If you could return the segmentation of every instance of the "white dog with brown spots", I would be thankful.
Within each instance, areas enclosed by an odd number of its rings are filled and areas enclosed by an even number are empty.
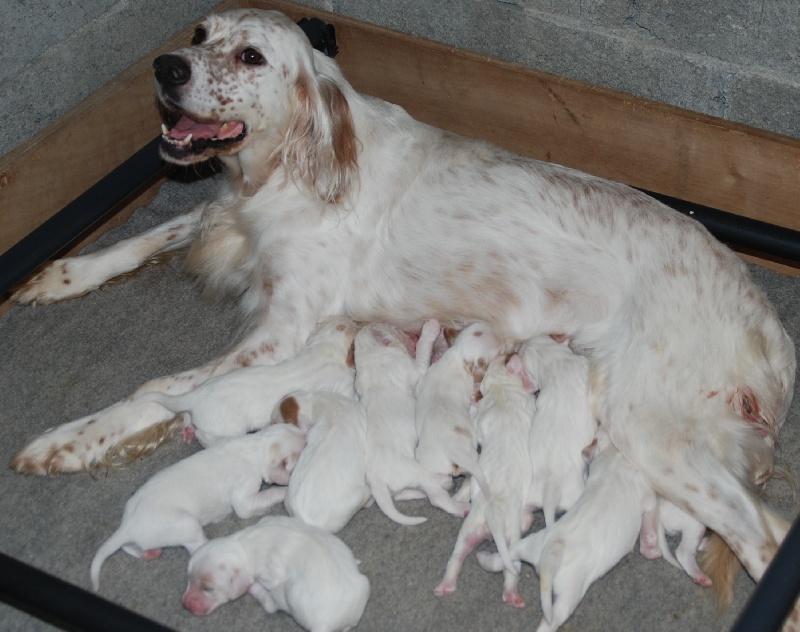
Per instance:
[[[222,357],[190,371],[150,381],[138,390],[180,393],[245,363],[274,364],[298,353],[319,322],[343,314],[365,322],[484,321],[515,342],[545,334],[566,334],[574,351],[588,357],[593,412],[621,453],[635,464],[656,491],[718,534],[758,581],[788,529],[788,523],[767,506],[753,488],[772,474],[775,440],[792,400],[796,367],[795,348],[762,290],[751,280],[746,264],[692,219],[627,186],[526,157],[416,121],[401,108],[355,91],[334,61],[313,50],[301,29],[282,13],[239,8],[206,18],[197,28],[194,44],[154,60],[157,96],[166,116],[161,155],[184,166],[218,156],[228,176],[218,195],[180,219],[92,256],[55,260],[14,294],[19,303],[47,302],[80,295],[170,249],[191,245],[187,264],[211,289],[237,297],[250,331]],[[42,434],[17,454],[12,463],[17,471],[37,473],[80,470],[96,463],[119,444],[136,443],[173,415],[161,406],[125,401]]]

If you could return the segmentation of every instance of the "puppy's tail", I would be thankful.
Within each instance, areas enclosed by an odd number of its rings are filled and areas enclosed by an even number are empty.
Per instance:
[[[369,476],[368,481],[372,490],[372,494],[378,506],[388,518],[402,525],[411,526],[419,525],[428,519],[424,517],[414,517],[403,514],[395,507],[389,488],[385,481],[379,477],[373,476]]]
[[[540,596],[543,614],[544,618],[548,623],[553,621],[553,610],[555,599],[553,587],[554,575],[555,570],[561,566],[564,550],[564,544],[562,540],[558,540],[540,557],[540,564],[538,565],[540,584]]]
[[[500,560],[501,560],[505,569],[514,575],[519,575],[519,569],[515,567],[506,541],[504,523],[493,502],[487,502],[486,517],[487,525],[497,548]]]
[[[120,528],[100,546],[91,563],[90,572],[90,576],[93,589],[96,593],[99,589],[100,581],[100,572],[105,560],[122,547],[126,542],[126,538],[123,534]]]

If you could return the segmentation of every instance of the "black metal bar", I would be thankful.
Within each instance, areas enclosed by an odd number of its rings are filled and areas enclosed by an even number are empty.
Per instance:
[[[771,632],[779,630],[782,624],[793,607],[800,593],[800,517],[792,526],[764,574],[730,632]]]
[[[115,212],[120,206],[140,192],[162,172],[164,165],[158,154],[158,144],[161,138],[156,138],[65,207],[0,256],[0,296],[4,296],[12,287],[21,281],[47,260],[55,255],[90,228]]]
[[[171,629],[120,606],[0,552],[0,600],[64,630],[90,632],[171,632]]]
[[[644,192],[672,208],[699,221],[719,240],[729,245],[748,249],[760,253],[800,263],[800,231],[774,225],[665,195],[644,191]]]

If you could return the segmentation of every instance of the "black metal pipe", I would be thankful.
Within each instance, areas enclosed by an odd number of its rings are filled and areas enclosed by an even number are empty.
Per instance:
[[[773,632],[779,630],[797,600],[800,590],[800,517],[793,524],[769,566],[762,577],[730,632]]]
[[[665,195],[644,191],[644,192],[672,208],[700,222],[719,240],[731,246],[743,248],[789,261],[800,262],[800,231],[778,226]]]
[[[171,629],[120,606],[0,552],[0,600],[14,607],[64,630],[90,632],[171,632]]]
[[[65,207],[0,256],[0,296],[4,296],[15,285],[93,226],[110,216],[124,204],[147,187],[164,170],[164,164],[157,153],[160,139],[156,138]]]

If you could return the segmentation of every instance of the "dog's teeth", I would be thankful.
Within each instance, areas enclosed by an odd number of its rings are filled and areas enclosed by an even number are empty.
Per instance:
[[[166,125],[162,123],[161,126],[162,136],[167,137],[169,134],[169,129]]]
[[[183,140],[182,144],[185,145],[187,145],[191,143],[193,136],[194,135],[190,134]]]

